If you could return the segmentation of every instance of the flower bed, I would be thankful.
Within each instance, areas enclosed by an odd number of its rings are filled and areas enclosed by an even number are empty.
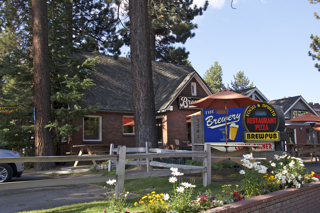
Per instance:
[[[305,184],[300,188],[290,188],[278,191],[272,192],[268,194],[258,196],[244,200],[205,211],[203,213],[235,213],[266,212],[284,212],[282,213],[291,212],[289,213],[298,212],[319,212],[320,210],[319,205],[320,199],[317,195],[320,189],[320,182],[312,182],[314,183]]]
[[[205,212],[276,212],[300,212],[304,210],[310,211],[318,208],[317,204],[320,198],[316,198],[316,194],[320,187],[319,176],[312,171],[309,175],[305,170],[302,159],[285,154],[282,156],[274,155],[274,161],[265,162],[265,166],[258,162],[251,163],[252,156],[248,154],[243,156],[242,163],[243,169],[238,172],[244,176],[241,181],[240,188],[237,184],[235,190],[231,188],[232,184],[223,185],[221,193],[215,194],[208,190],[194,200],[191,197],[193,189],[197,186],[190,183],[180,181],[180,176],[185,175],[179,172],[177,168],[171,168],[173,176],[169,178],[169,182],[173,184],[173,191],[168,194],[162,193],[158,194],[154,191],[142,197],[139,202],[135,202],[134,206],[141,207],[145,213],[171,213],[188,212],[192,213]],[[118,208],[118,212],[122,212],[125,208],[126,195],[121,195],[118,201],[114,197],[110,202],[109,212],[114,212],[114,208]],[[106,183],[113,185],[115,181],[110,180]],[[270,173],[267,173],[268,169]],[[316,181],[316,183],[310,183]]]

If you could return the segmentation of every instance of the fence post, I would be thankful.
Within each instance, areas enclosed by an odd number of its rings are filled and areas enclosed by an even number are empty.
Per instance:
[[[152,159],[154,158],[146,158],[147,172],[152,172],[153,168],[154,167],[150,166],[150,161],[154,160]],[[149,149],[151,146],[151,142],[146,142],[146,153],[149,153]]]
[[[211,183],[211,145],[209,144],[205,144],[204,147],[204,152],[208,153],[207,154],[207,155],[203,160],[203,165],[206,169],[206,172],[203,172],[203,186],[206,187],[210,185]]]
[[[116,198],[118,199],[119,196],[122,191],[123,193],[124,187],[125,172],[126,154],[126,146],[118,146],[118,157],[116,169],[116,178],[117,178],[115,194]]]
[[[115,153],[113,152],[114,144],[112,143],[111,142],[110,147],[109,155],[113,155]],[[112,160],[109,160],[108,171],[109,172],[113,171],[112,170]]]

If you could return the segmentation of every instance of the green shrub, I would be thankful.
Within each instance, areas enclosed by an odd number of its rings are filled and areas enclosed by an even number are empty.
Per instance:
[[[240,165],[234,162],[230,161],[222,161],[220,162],[214,163],[212,166],[213,169],[217,169],[230,168],[239,168],[240,166]]]
[[[186,161],[185,165],[198,166],[202,166],[202,162],[200,162],[196,160],[187,160],[187,163]]]

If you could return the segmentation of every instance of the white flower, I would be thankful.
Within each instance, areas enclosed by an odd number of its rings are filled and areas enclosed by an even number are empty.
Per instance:
[[[283,164],[283,162],[280,162],[281,167]]]
[[[282,173],[283,175],[287,174],[287,170],[283,170]]]
[[[182,193],[183,193],[185,188],[183,187],[177,187],[176,191],[177,189],[177,192]]]
[[[253,168],[253,164],[252,163],[248,163],[247,166],[247,168],[252,169]]]
[[[301,184],[297,184],[296,187],[296,188],[300,188],[301,186]]]
[[[197,186],[195,185],[190,185],[191,188],[195,188]]]
[[[115,179],[111,180],[109,178],[109,180],[105,182],[109,185],[113,185],[117,182],[116,181]]]
[[[319,181],[319,179],[315,177],[312,177],[312,180],[315,181]]]
[[[285,166],[282,168],[286,170],[288,168]]]
[[[304,167],[304,164],[302,163],[298,164],[303,167]]]
[[[170,183],[175,183],[177,180],[177,178],[175,177],[170,177],[169,180]]]
[[[174,168],[172,167],[169,169],[173,172],[178,172],[178,168]]]
[[[223,205],[223,201],[219,200],[213,200],[212,202],[216,208],[217,207],[218,207]]]
[[[276,167],[276,163],[271,163],[272,168],[273,167]]]
[[[274,171],[271,171],[271,174],[274,174]]]
[[[191,184],[186,182],[184,182],[180,184],[182,185],[182,186],[186,188],[191,188]]]
[[[281,182],[284,184],[286,183],[286,181],[284,177]]]
[[[274,159],[278,160],[279,158],[279,156],[278,155],[274,155]]]
[[[300,176],[299,174],[298,179],[301,180],[302,178],[301,174]]]
[[[172,172],[172,175],[177,176],[183,176],[184,174],[185,173],[177,172]]]
[[[245,171],[244,170],[240,170],[240,172],[239,173],[244,175],[245,173]]]
[[[246,154],[242,156],[244,157],[244,158],[248,160],[254,159],[253,158],[250,154]]]
[[[168,201],[170,198],[169,194],[164,194],[163,196],[163,200],[166,201]]]
[[[254,167],[258,166],[259,162],[254,162],[253,165]]]

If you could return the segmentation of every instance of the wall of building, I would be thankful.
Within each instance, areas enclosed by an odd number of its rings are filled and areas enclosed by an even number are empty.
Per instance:
[[[319,212],[319,207],[320,197],[318,196],[318,192],[320,189],[320,181],[306,184],[302,187],[298,189],[294,188],[287,189],[274,192],[264,195],[258,196],[248,199],[220,207],[204,211],[204,213],[260,213],[264,212],[279,213],[289,213],[312,212]]]
[[[102,116],[102,140],[100,141],[84,141],[83,138],[83,129],[82,129],[78,132],[73,134],[71,138],[72,139],[68,141],[68,146],[71,147],[74,145],[85,144],[109,144],[113,143],[116,147],[119,145],[125,145],[128,147],[134,147],[135,145],[135,136],[133,135],[124,135],[123,132],[123,117],[124,115],[128,115],[132,116],[132,114],[113,113],[103,112],[99,112],[94,114],[95,115]],[[77,123],[77,125],[83,125],[83,119],[80,119]],[[70,151],[78,151],[73,149]],[[66,150],[69,151],[71,150]]]

